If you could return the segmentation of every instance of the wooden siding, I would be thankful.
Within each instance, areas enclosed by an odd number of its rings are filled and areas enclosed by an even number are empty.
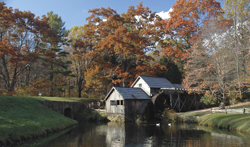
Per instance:
[[[151,96],[151,93],[150,88],[146,82],[141,78],[140,78],[137,83],[132,87],[135,88],[140,88],[144,91],[145,91],[145,94],[146,92],[148,96]],[[140,86],[141,83],[141,87]]]
[[[115,90],[114,90],[109,97],[106,102],[106,111],[107,109],[106,113],[120,113],[124,114],[124,104],[125,104],[124,100],[119,93]],[[110,102],[111,101],[113,100],[115,101],[119,100],[123,100],[123,105],[116,105],[118,104],[114,105],[111,105]]]
[[[125,100],[126,103],[125,108],[125,120],[128,121],[135,121],[138,117],[138,115],[140,115],[144,113],[146,108],[148,104],[151,100]]]

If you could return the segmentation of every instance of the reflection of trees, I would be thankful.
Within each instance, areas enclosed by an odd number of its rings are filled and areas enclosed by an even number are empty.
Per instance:
[[[203,127],[191,124],[187,124],[179,125],[172,124],[171,127],[163,123],[158,127],[153,123],[149,124],[123,123],[113,123],[112,122],[105,124],[101,125],[93,124],[86,123],[81,125],[77,128],[59,137],[52,141],[46,146],[51,147],[57,146],[72,147],[72,146],[77,147],[105,147],[124,146],[128,147],[133,146],[175,146],[196,147],[211,146],[215,147],[224,146],[230,147],[235,146],[247,146],[250,142],[246,142],[246,139],[242,138],[249,138],[249,136],[240,136],[235,132],[225,131],[216,129],[212,129],[207,127]]]
[[[105,124],[101,125],[86,123],[78,125],[80,126],[63,135],[53,140],[44,146],[49,147],[59,146],[68,147],[105,147],[107,146],[105,142],[106,142],[106,137],[107,125]]]

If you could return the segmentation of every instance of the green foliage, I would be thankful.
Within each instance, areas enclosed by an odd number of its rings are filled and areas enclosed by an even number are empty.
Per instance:
[[[58,14],[54,14],[53,11],[51,11],[47,13],[48,19],[49,17],[49,22],[52,29],[57,31],[58,35],[59,36],[60,36],[62,40],[61,40],[62,44],[66,44],[64,43],[67,41],[62,39],[66,39],[62,37],[66,37],[68,34],[68,32],[64,26],[65,25],[65,21],[64,23],[59,15],[58,17]]]
[[[45,60],[48,64],[50,66],[49,71],[49,77],[51,82],[50,87],[50,96],[54,96],[55,94],[54,88],[61,92],[66,92],[59,86],[62,86],[62,84],[57,84],[61,82],[59,82],[54,80],[56,75],[56,74],[60,73],[62,77],[63,76],[68,77],[66,76],[71,76],[71,71],[67,69],[72,62],[64,59],[69,53],[64,50],[62,50],[62,46],[68,45],[69,41],[67,40],[68,32],[64,26],[65,24],[66,23],[62,21],[61,17],[56,14],[53,13],[53,11],[51,11],[47,13],[47,15],[49,19],[49,23],[52,30],[56,31],[57,35],[57,37],[56,44],[48,44],[47,47],[48,53],[49,51],[52,56],[50,57],[45,59]]]
[[[177,84],[181,84],[182,80],[182,74],[179,69],[179,67],[174,63],[176,62],[172,61],[169,59],[165,57],[164,57],[160,59],[160,65],[167,65],[167,67],[168,71],[163,73],[159,73],[161,72],[157,73],[158,78],[159,77],[163,77],[167,79],[172,83]]]
[[[86,107],[85,105],[84,107],[83,107],[76,113],[75,118],[77,120],[82,122],[91,121],[91,122],[93,121],[97,122],[102,121],[107,121],[106,115],[103,114],[98,112]]]
[[[200,101],[209,106],[209,105],[213,105],[217,104],[217,100],[215,95],[214,94],[206,95],[205,93],[204,97],[203,95]]]
[[[178,117],[177,113],[173,110],[171,109],[165,109],[163,112],[162,117],[163,115],[163,120],[169,122],[176,122]]]

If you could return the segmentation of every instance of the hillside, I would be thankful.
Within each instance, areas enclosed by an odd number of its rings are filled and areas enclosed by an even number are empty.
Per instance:
[[[35,139],[42,136],[46,136],[57,131],[70,127],[77,124],[77,121],[73,120],[51,110],[39,103],[40,98],[26,97],[17,97],[1,96],[0,99],[0,146],[12,144],[16,142],[23,142],[23,141]]]

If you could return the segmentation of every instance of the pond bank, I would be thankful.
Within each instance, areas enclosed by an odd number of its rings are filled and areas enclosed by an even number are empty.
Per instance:
[[[31,97],[19,97],[1,96],[0,99],[0,146],[11,146],[15,144],[19,144],[33,140],[42,137],[46,137],[50,135],[55,133],[77,125],[77,121],[71,119],[57,113],[49,109],[41,104],[38,100]]]
[[[41,104],[42,101],[47,101],[51,100],[54,101],[73,102],[77,102],[84,103],[85,101],[89,102],[91,100],[82,98],[81,99],[73,98],[47,97],[43,98],[35,97],[26,97],[4,96],[0,96],[0,147],[5,146],[11,146],[17,144],[21,144],[31,142],[31,141],[50,136],[77,126],[79,122],[93,121],[97,122],[102,121],[108,121],[106,116],[88,108],[83,104],[80,109],[77,110],[77,112],[73,112],[74,120],[64,116],[48,108]]]
[[[178,113],[178,120],[179,122],[196,123],[200,125],[216,127],[216,128],[232,130],[246,133],[250,134],[250,114],[210,114],[210,113],[209,109],[208,111],[198,111],[182,113]],[[246,105],[237,106],[236,108],[240,109],[244,107],[250,107],[249,103],[244,104]]]

